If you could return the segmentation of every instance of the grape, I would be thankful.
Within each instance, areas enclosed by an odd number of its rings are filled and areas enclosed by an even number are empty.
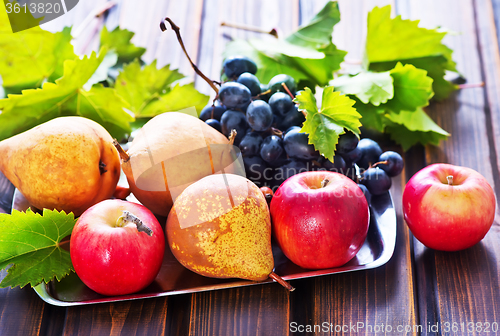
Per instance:
[[[361,150],[362,156],[356,163],[362,168],[367,169],[371,166],[369,165],[376,163],[382,153],[382,150],[378,144],[378,143],[373,140],[368,138],[365,138],[360,140],[357,147]]]
[[[254,61],[253,61],[247,57],[243,56],[233,56],[225,59],[223,63],[223,69],[226,76],[230,79],[235,79],[245,72],[248,72],[254,75],[257,71],[257,67]]]
[[[286,91],[282,84],[283,82],[291,92],[293,94],[294,94],[296,90],[296,86],[295,81],[291,76],[284,74],[280,74],[275,76],[270,80],[268,85],[269,89],[271,89],[273,94],[274,93],[279,91],[287,93],[286,92]]]
[[[259,156],[252,156],[250,157],[243,157],[243,161],[246,175],[247,178],[256,184],[260,187],[264,185],[264,180],[265,182],[267,176],[272,174],[266,173],[267,170],[271,170],[263,159]]]
[[[346,167],[346,163],[344,159],[339,155],[335,155],[333,159],[334,159],[333,163],[329,160],[321,156],[318,161],[321,165],[321,167],[329,171],[337,172],[340,173],[345,171]]]
[[[286,113],[285,117],[281,118],[277,118],[277,122],[276,127],[277,128],[281,130],[286,130],[293,126],[301,126],[305,119],[304,115],[300,112],[298,110],[297,106],[294,104],[290,110]]]
[[[275,182],[280,186],[284,181],[290,177],[299,173],[305,172],[309,170],[307,163],[301,160],[294,159],[290,159],[280,167],[274,169],[274,176]]]
[[[388,191],[392,185],[392,181],[390,177],[381,169],[377,167],[373,168],[370,168],[363,172],[362,177],[361,183],[365,185],[369,192],[373,195],[379,195],[384,193]]]
[[[295,128],[291,128],[285,135],[283,140],[284,148],[288,156],[291,158],[307,160],[311,160],[319,158],[319,152],[315,150],[314,145],[308,144],[309,138],[307,133],[300,133],[300,128],[299,127]]]
[[[222,133],[222,130],[221,125],[219,121],[215,119],[208,119],[204,122],[207,124],[212,127],[218,131]]]
[[[280,117],[284,117],[292,108],[294,104],[291,98],[288,94],[281,92],[276,92],[271,96],[269,100],[269,104],[274,114]]]
[[[261,93],[261,88],[260,83],[259,81],[255,75],[248,72],[244,72],[246,73],[243,73],[238,77],[237,82],[242,84],[246,86],[250,91],[252,96],[256,96]]]
[[[246,114],[247,120],[250,127],[256,131],[264,131],[270,128],[272,124],[273,120],[273,116],[272,111],[268,103],[262,100],[255,100],[248,106]]]
[[[362,184],[357,184],[360,189],[362,190],[364,195],[366,199],[368,204],[372,203],[371,202],[371,198],[372,196],[371,194],[368,190],[366,186]]]
[[[275,135],[270,135],[263,140],[260,151],[260,155],[264,161],[268,163],[277,164],[285,153],[285,151],[282,146],[282,142],[283,142],[281,138]]]
[[[222,84],[219,91],[219,98],[222,104],[228,109],[236,109],[240,110],[245,111],[250,103],[251,99],[251,92],[247,87],[242,84],[235,82],[227,82]]]
[[[392,151],[386,151],[380,155],[379,160],[377,167],[379,167],[386,172],[388,176],[393,177],[399,175],[402,171],[404,167],[404,163],[403,159],[399,153]]]
[[[339,136],[338,143],[336,148],[336,152],[340,154],[343,153],[347,153],[353,150],[358,146],[359,140],[357,136],[353,133],[351,132],[347,132]]]
[[[239,148],[243,156],[254,156],[259,154],[261,145],[263,140],[262,136],[259,133],[255,132],[249,132],[244,136],[239,145]]]
[[[234,145],[238,146],[241,141],[245,135],[248,128],[248,123],[247,125],[246,117],[244,113],[240,111],[228,110],[222,115],[221,120],[221,126],[222,132],[225,136],[229,137],[231,130],[235,129],[237,133],[234,141]]]
[[[199,118],[204,121],[208,120],[209,119],[214,119],[220,121],[222,114],[226,111],[226,107],[222,106],[217,106],[207,105],[207,106],[203,108],[200,114]],[[212,114],[213,111],[213,116]]]
[[[358,162],[361,158],[362,156],[362,152],[360,148],[358,147],[355,148],[355,149],[349,152],[345,153],[339,153],[340,157],[341,155],[345,161],[350,163],[350,164]]]

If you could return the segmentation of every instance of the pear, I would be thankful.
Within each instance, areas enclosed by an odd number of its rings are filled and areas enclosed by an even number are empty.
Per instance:
[[[138,200],[155,214],[166,217],[170,210],[176,197],[189,185],[205,176],[221,172],[234,172],[244,170],[243,163],[239,164],[232,153],[232,146],[225,136],[198,118],[188,114],[176,112],[166,112],[151,119],[142,127],[131,143],[126,153],[118,146],[122,160],[122,168],[127,178],[130,190]]]
[[[270,215],[266,200],[262,192],[254,183],[242,176],[231,174],[218,174],[208,176],[192,184],[183,191],[176,200],[167,219],[166,228],[166,233],[170,248],[173,254],[181,264],[192,271],[204,276],[218,278],[238,278],[259,281],[265,280],[271,277],[293,291],[291,286],[273,272],[274,264],[271,243],[271,226]]]
[[[71,212],[78,216],[91,206],[103,200],[111,197],[116,187],[120,173],[120,159],[110,134],[99,124],[89,119],[81,117],[58,117],[24,132],[0,142],[0,170],[25,197],[32,206],[39,209],[44,208],[62,210],[67,213]]]

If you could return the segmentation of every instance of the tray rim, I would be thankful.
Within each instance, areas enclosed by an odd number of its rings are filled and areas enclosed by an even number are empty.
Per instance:
[[[383,248],[381,253],[378,258],[367,264],[351,266],[343,266],[334,268],[318,270],[312,270],[301,273],[281,276],[285,280],[292,280],[357,271],[373,269],[381,266],[387,263],[392,257],[394,253],[396,242],[397,220],[393,199],[389,191],[386,193],[372,197],[371,208],[370,214],[374,216],[374,221],[377,225]],[[125,301],[153,298],[225,289],[272,283],[276,281],[270,279],[262,281],[252,281],[235,279],[235,281],[203,286],[195,287],[187,289],[167,291],[155,293],[138,293],[121,296],[114,296],[82,301],[63,301],[52,297],[47,289],[48,284],[42,283],[34,287],[34,290],[43,301],[51,305],[65,307]]]

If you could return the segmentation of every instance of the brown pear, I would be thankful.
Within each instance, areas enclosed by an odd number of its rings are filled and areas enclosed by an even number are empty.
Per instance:
[[[143,126],[135,137],[126,153],[122,153],[122,168],[127,178],[131,191],[138,200],[155,214],[166,217],[170,210],[176,197],[189,185],[205,176],[221,172],[235,172],[235,161],[228,138],[196,117],[184,113],[174,112],[167,112],[152,118]]]
[[[172,253],[183,266],[203,276],[218,278],[238,278],[259,281],[265,280],[270,277],[278,281],[291,290],[291,286],[280,278],[273,272],[274,264],[271,243],[271,228],[270,215],[266,200],[262,192],[254,183],[242,176],[231,174],[219,174],[208,176],[188,186],[175,201],[174,205],[167,219],[166,234]]]
[[[101,125],[89,119],[81,117],[60,117],[54,119],[0,142],[0,170],[25,197],[32,206],[39,209],[56,209],[60,211],[71,212],[78,216],[91,206],[103,200],[111,197],[116,187],[120,173],[120,161],[111,136]]]

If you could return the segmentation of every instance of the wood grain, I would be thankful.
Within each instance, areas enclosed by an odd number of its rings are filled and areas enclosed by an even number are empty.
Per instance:
[[[431,117],[452,134],[451,138],[436,147],[430,146],[426,147],[426,163],[445,162],[470,167],[477,170],[485,176],[498,195],[496,145],[491,115],[497,117],[498,112],[492,112],[498,108],[497,93],[497,78],[492,78],[499,70],[495,54],[490,47],[480,47],[486,42],[485,38],[494,38],[494,21],[491,16],[487,19],[488,2],[465,1],[435,1],[406,2],[407,16],[413,19],[422,18],[422,26],[443,26],[461,34],[445,38],[445,43],[455,50],[454,57],[459,69],[470,83],[485,81],[485,88],[468,89],[457,92],[448,99],[439,103],[433,103],[428,110]],[[445,323],[464,325],[498,321],[499,310],[498,267],[499,263],[497,245],[499,231],[497,218],[492,228],[483,241],[471,248],[463,251],[451,253],[434,251],[426,248],[415,240],[414,247],[419,313],[421,321],[431,324],[441,323],[441,332],[445,331]],[[476,332],[470,334],[481,334]]]

